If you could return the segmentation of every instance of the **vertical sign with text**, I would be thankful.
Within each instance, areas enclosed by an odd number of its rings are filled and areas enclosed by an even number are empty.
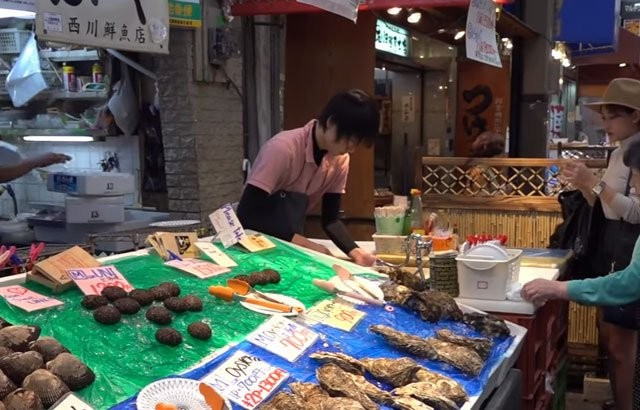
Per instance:
[[[467,16],[466,31],[466,54],[467,58],[498,67],[502,67],[499,49],[497,45],[495,25],[496,21],[496,5],[493,0],[471,0]]]

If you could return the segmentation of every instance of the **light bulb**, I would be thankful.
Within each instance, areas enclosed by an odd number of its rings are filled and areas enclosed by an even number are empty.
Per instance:
[[[620,62],[619,67],[623,68],[627,66],[627,63],[621,63]]]
[[[421,12],[412,12],[407,18],[407,22],[414,24],[418,23],[421,19],[422,15]]]
[[[565,67],[569,67],[571,64],[570,60],[566,57],[562,59],[562,66]]]
[[[399,7],[392,7],[387,10],[387,13],[390,15],[398,15],[401,11],[402,9]]]
[[[454,37],[455,40],[458,40],[464,37],[465,35],[465,31],[463,30],[461,30],[457,32]]]

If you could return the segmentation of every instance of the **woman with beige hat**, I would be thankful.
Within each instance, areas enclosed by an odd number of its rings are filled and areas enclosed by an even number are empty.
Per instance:
[[[604,306],[599,314],[599,328],[602,342],[608,353],[610,378],[617,410],[631,410],[634,400],[634,364],[637,352],[637,331],[640,327],[640,305],[637,301],[640,297],[640,244],[634,248],[640,233],[640,203],[636,194],[640,192],[640,80],[619,78],[610,83],[601,102],[590,104],[591,108],[601,113],[607,135],[610,141],[620,146],[611,153],[610,161],[601,180],[581,162],[575,160],[564,167],[562,175],[580,191],[591,206],[601,206],[605,219],[599,230],[596,251],[589,262],[592,267],[591,276],[603,276],[615,271],[616,275],[580,281],[559,282],[536,280],[524,285],[522,293],[524,298],[539,303],[552,299],[569,299],[584,303]],[[633,253],[638,253],[631,264]],[[631,184],[636,188],[632,191]]]

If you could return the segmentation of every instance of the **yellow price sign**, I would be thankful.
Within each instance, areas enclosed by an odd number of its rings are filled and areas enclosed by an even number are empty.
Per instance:
[[[268,239],[264,236],[259,234],[255,234],[253,235],[246,235],[239,243],[250,252],[257,252],[269,249],[275,248],[275,244]]]
[[[325,300],[312,307],[306,314],[307,318],[331,327],[350,332],[365,315],[365,313],[344,304],[331,300]]]

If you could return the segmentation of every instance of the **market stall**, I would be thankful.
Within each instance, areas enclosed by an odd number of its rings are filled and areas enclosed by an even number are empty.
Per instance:
[[[312,279],[336,281],[332,264],[339,260],[327,257],[320,258],[275,240],[276,248],[252,253],[234,247],[223,251],[238,265],[227,272],[204,280],[166,265],[164,260],[153,251],[145,250],[101,260],[103,266],[113,265],[135,289],[150,289],[164,282],[172,282],[180,286],[180,296],[194,295],[202,300],[202,310],[175,314],[170,326],[182,334],[182,342],[173,347],[160,344],[154,335],[160,327],[145,319],[146,306],[134,315],[124,315],[116,325],[97,324],[92,312],[80,305],[84,294],[76,287],[58,294],[36,283],[28,282],[22,286],[39,293],[60,300],[63,305],[30,313],[2,301],[0,316],[15,325],[40,325],[41,337],[53,336],[95,373],[95,382],[74,393],[95,408],[136,408],[137,394],[149,384],[172,375],[206,381],[234,402],[234,408],[254,408],[257,404],[266,402],[295,382],[317,383],[317,374],[333,369],[328,375],[320,376],[322,385],[335,396],[355,397],[355,391],[338,393],[328,388],[336,377],[351,377],[325,363],[341,363],[332,357],[316,360],[324,353],[343,353],[353,357],[355,362],[371,364],[363,374],[385,399],[377,402],[390,403],[390,380],[376,373],[375,359],[411,358],[415,366],[463,388],[468,399],[457,401],[462,409],[479,408],[483,401],[504,378],[507,371],[517,359],[525,332],[520,326],[507,322],[508,334],[483,333],[463,322],[472,323],[472,316],[451,314],[434,323],[423,321],[417,313],[394,302],[384,305],[353,305],[338,297],[336,306],[346,315],[340,324],[320,315],[321,310],[334,296],[313,285]],[[291,317],[287,325],[296,327],[296,342],[274,350],[274,340],[265,340],[265,335],[282,335],[281,316],[268,314],[249,304],[223,301],[208,294],[207,286],[222,285],[235,276],[266,269],[277,270],[281,278],[279,282],[255,287],[280,300],[292,305],[298,301],[304,305],[305,313]],[[420,340],[441,343],[436,335],[445,328],[455,335],[491,339],[490,349],[478,368],[469,370],[463,361],[445,353],[408,353],[388,332],[419,336]],[[272,378],[271,387],[264,390],[249,387],[258,379],[244,380],[240,377],[225,380],[220,374],[223,367],[238,359],[238,355],[251,357],[282,371],[277,381]],[[369,283],[381,283],[381,274],[341,261],[351,272]],[[186,331],[190,324],[200,321],[210,326],[212,334],[209,340],[197,340]],[[430,389],[430,393],[404,392],[408,396],[433,402],[442,391]],[[15,285],[24,281],[24,276],[5,279],[4,285]],[[463,313],[476,313],[473,309],[460,305]],[[394,382],[399,389],[409,382]],[[395,390],[395,399],[403,391]]]

